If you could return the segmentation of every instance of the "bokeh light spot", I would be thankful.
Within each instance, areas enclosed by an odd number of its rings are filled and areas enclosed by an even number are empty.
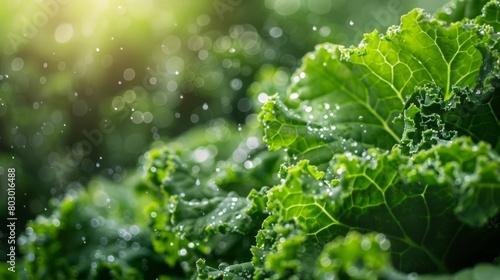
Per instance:
[[[176,56],[169,59],[166,64],[166,70],[171,74],[177,74],[183,70],[184,68],[184,62],[182,58]]]
[[[55,31],[55,40],[59,43],[65,43],[69,41],[73,36],[74,31],[72,25],[68,23],[63,23],[58,26]]]
[[[301,1],[299,0],[266,0],[265,4],[267,8],[273,9],[279,14],[283,16],[287,16],[291,15],[295,13],[299,10],[301,5]]]
[[[134,69],[130,68],[128,68],[124,70],[123,77],[126,81],[130,81],[134,79],[136,74]]]
[[[314,13],[319,15],[321,14],[325,14],[329,13],[332,7],[332,4],[330,0],[309,0],[308,3],[308,7],[310,11]]]
[[[161,47],[162,47],[162,51],[166,54],[172,54],[176,52],[180,49],[181,45],[181,42],[179,38],[175,36],[169,36],[165,38]]]
[[[19,71],[23,68],[24,64],[24,60],[22,58],[18,57],[17,57],[12,60],[11,67],[13,71]]]
[[[88,106],[86,101],[82,100],[78,100],[74,102],[72,107],[72,111],[75,116],[81,117],[85,115],[88,111]]]
[[[34,133],[31,138],[31,146],[35,147],[36,148],[41,147],[44,141],[44,136],[40,133]]]

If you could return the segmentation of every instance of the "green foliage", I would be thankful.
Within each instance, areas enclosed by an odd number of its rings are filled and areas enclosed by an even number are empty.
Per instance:
[[[383,234],[370,234],[362,235],[354,231],[343,237],[339,237],[326,245],[318,258],[318,271],[315,277],[319,279],[378,279],[389,269],[390,257],[389,251],[390,243]]]
[[[157,276],[167,268],[160,256],[153,251],[150,238],[151,233],[144,222],[146,218],[139,205],[150,203],[151,198],[146,195],[137,193],[134,187],[137,183],[137,177],[125,185],[116,185],[106,180],[94,181],[90,184],[87,190],[77,189],[71,190],[62,201],[54,204],[55,209],[50,216],[39,216],[36,220],[29,223],[24,234],[20,239],[21,249],[25,255],[24,262],[27,279],[149,279]]]
[[[418,274],[441,274],[444,280],[450,277],[473,279],[496,275],[500,270],[493,264],[500,251],[496,241],[500,235],[498,225],[500,193],[500,129],[498,57],[495,15],[500,11],[498,1],[490,1],[481,15],[470,5],[466,13],[477,15],[474,19],[445,23],[417,9],[402,17],[400,26],[391,27],[386,34],[369,33],[357,48],[323,43],[304,58],[301,68],[293,75],[291,85],[264,104],[260,116],[264,131],[264,140],[271,153],[284,150],[287,155],[279,172],[280,181],[267,185],[263,179],[244,201],[229,189],[225,190],[215,180],[189,174],[192,164],[179,161],[177,155],[168,150],[151,152],[149,161],[159,173],[147,172],[146,177],[161,175],[163,180],[149,180],[162,188],[165,199],[158,211],[166,214],[162,221],[164,235],[180,242],[193,242],[192,250],[184,250],[192,258],[198,258],[197,271],[199,279],[221,279],[249,278],[252,272],[254,279],[403,279]],[[245,254],[224,251],[209,258],[214,246],[213,241],[224,235],[227,240],[243,240],[256,234],[251,250],[251,267]],[[260,89],[279,90],[283,85],[271,86],[265,81],[278,73],[270,67],[256,86],[255,97]],[[173,258],[171,265],[178,261],[174,251],[163,250],[167,259]],[[420,279],[437,279],[441,276],[424,276]],[[222,261],[222,265],[210,264],[214,259]],[[194,267],[186,270],[191,275]]]
[[[292,220],[316,246],[322,246],[337,237],[348,235],[350,231],[383,233],[391,244],[391,263],[379,271],[374,270],[359,279],[375,279],[379,273],[390,275],[392,268],[403,272],[432,273],[453,272],[483,261],[492,263],[500,248],[495,245],[500,232],[491,222],[499,215],[500,185],[500,161],[499,152],[500,130],[498,98],[498,62],[490,59],[498,56],[494,32],[497,23],[494,17],[500,9],[497,1],[491,1],[474,22],[445,24],[416,9],[403,17],[401,26],[391,27],[385,36],[375,32],[367,34],[357,49],[324,43],[304,58],[303,65],[294,76],[285,96],[277,96],[264,105],[261,117],[265,132],[265,142],[273,149],[286,148],[291,159],[283,182],[269,191],[268,210],[278,224]],[[261,263],[269,264],[280,249],[259,238],[257,246],[271,248]],[[354,271],[364,271],[354,263],[338,276],[347,279],[358,279]],[[304,273],[304,269],[298,266],[291,270],[302,279],[313,278],[314,270]],[[265,274],[283,276],[282,267],[264,265]],[[498,270],[483,267],[488,274]],[[349,255],[338,263],[349,263]]]
[[[149,209],[153,233],[153,243],[156,251],[164,255],[166,262],[171,266],[181,263],[186,275],[198,271],[200,278],[220,276],[227,277],[236,271],[250,275],[247,269],[251,264],[233,264],[235,259],[250,259],[250,244],[266,215],[265,208],[268,187],[278,183],[277,173],[282,159],[282,153],[271,153],[265,150],[255,131],[239,131],[225,123],[213,122],[209,126],[199,128],[199,131],[216,130],[226,130],[223,137],[229,137],[227,142],[210,143],[208,139],[193,145],[176,139],[168,148],[159,148],[148,152],[145,168],[144,178],[154,191],[159,193],[157,206]],[[211,162],[209,166],[203,166],[206,161]],[[204,257],[207,261],[195,261]],[[231,264],[221,266],[218,262]],[[176,143],[184,143],[176,147]],[[224,159],[225,154],[230,156]]]
[[[493,0],[486,4],[482,1],[455,1],[433,17],[417,8],[401,18],[401,25],[388,28],[386,35],[375,31],[366,35],[357,48],[327,43],[321,44],[303,58],[302,65],[292,77],[290,86],[280,78],[289,75],[285,68],[264,67],[250,92],[255,104],[274,94],[262,107],[259,116],[262,132],[251,122],[237,128],[225,121],[214,120],[148,152],[144,157],[143,179],[155,202],[146,207],[146,214],[155,258],[159,254],[168,267],[162,273],[171,276],[205,279],[498,279],[500,198],[500,81],[498,37],[500,2]],[[66,277],[74,277],[83,271],[71,264],[71,258],[48,260],[47,256],[59,250],[60,243],[43,242],[61,238],[61,229],[78,219],[72,213],[99,211],[100,204],[85,208],[74,201],[89,204],[83,195],[78,199],[63,200],[53,217],[35,222],[32,227],[37,234],[47,234],[43,239],[26,236],[27,269],[35,275],[45,276],[44,265]],[[112,263],[97,259],[86,277],[97,277],[101,271],[111,276],[131,278],[142,271],[124,258]],[[67,236],[83,237],[85,231]],[[119,225],[132,223],[124,218]],[[30,261],[30,251],[37,257]],[[88,268],[87,260],[82,262]]]

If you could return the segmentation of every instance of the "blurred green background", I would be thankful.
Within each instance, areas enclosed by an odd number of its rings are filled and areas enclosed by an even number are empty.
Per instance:
[[[62,196],[70,188],[86,185],[93,176],[98,175],[118,184],[143,161],[143,155],[151,146],[158,146],[183,132],[217,118],[224,118],[235,125],[243,125],[255,120],[260,101],[286,87],[290,75],[300,64],[301,57],[319,43],[330,42],[347,45],[358,44],[364,33],[377,29],[384,33],[388,26],[399,23],[400,16],[417,6],[432,12],[447,1],[343,0],[267,0],[261,1],[239,0],[176,1],[164,0],[36,0],[0,1],[0,167],[1,189],[5,194],[7,169],[13,167],[17,170],[17,230],[21,232],[26,221],[50,210],[48,200]],[[1,228],[0,260],[5,260],[6,228]],[[6,198],[0,202],[0,219],[6,220]]]

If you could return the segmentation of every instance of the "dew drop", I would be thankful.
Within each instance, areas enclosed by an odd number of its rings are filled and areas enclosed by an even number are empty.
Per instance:
[[[224,270],[228,268],[229,266],[229,264],[225,262],[221,262],[218,267],[219,270]]]

